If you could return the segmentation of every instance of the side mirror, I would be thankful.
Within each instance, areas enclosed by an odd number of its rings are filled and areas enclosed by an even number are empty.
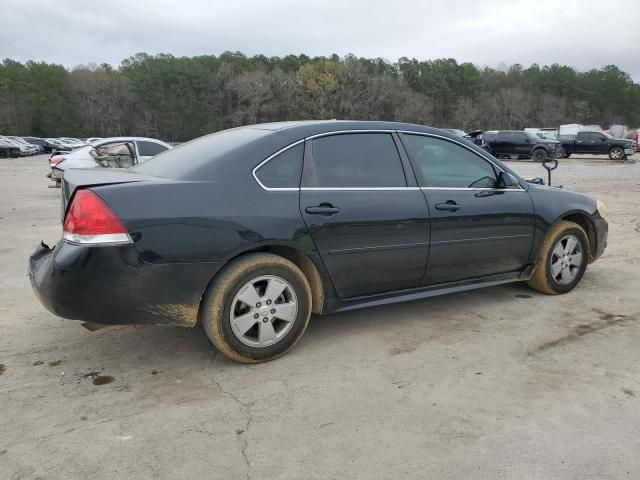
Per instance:
[[[510,188],[518,186],[519,184],[516,178],[511,174],[503,171],[499,173],[497,181],[497,188]]]

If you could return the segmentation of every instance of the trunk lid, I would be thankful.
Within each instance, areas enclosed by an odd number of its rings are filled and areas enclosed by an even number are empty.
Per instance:
[[[70,169],[65,171],[62,181],[62,201],[61,216],[63,220],[70,200],[77,188],[86,188],[94,186],[149,181],[164,181],[161,178],[121,169],[91,168],[93,169]]]

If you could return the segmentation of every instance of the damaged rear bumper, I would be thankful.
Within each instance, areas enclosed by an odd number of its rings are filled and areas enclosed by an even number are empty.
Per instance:
[[[29,259],[29,278],[34,291],[45,308],[59,317],[96,323],[128,325],[133,324],[158,324],[190,327],[196,324],[199,305],[206,286],[223,264],[219,263],[183,263],[151,264],[141,260],[133,245],[110,246],[83,246],[61,241],[52,250],[42,242]]]

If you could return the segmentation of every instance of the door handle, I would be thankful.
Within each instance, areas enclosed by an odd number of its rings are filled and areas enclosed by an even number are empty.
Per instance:
[[[340,209],[330,204],[324,203],[317,206],[306,207],[305,210],[308,214],[331,215],[338,213]]]
[[[450,211],[454,212],[463,207],[453,201],[449,200],[448,202],[436,204],[435,207],[437,210]]]

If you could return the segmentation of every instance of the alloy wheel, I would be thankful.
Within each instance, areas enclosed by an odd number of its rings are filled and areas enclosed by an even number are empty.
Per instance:
[[[254,278],[241,287],[231,303],[230,322],[232,330],[237,339],[244,344],[251,347],[267,347],[273,345],[286,336],[294,324],[298,311],[298,301],[294,290],[290,283],[280,277],[272,275],[267,275]]]
[[[550,273],[554,281],[562,285],[567,285],[574,281],[581,269],[584,258],[582,250],[582,245],[578,238],[574,235],[566,235],[559,240],[552,252],[550,262]]]

